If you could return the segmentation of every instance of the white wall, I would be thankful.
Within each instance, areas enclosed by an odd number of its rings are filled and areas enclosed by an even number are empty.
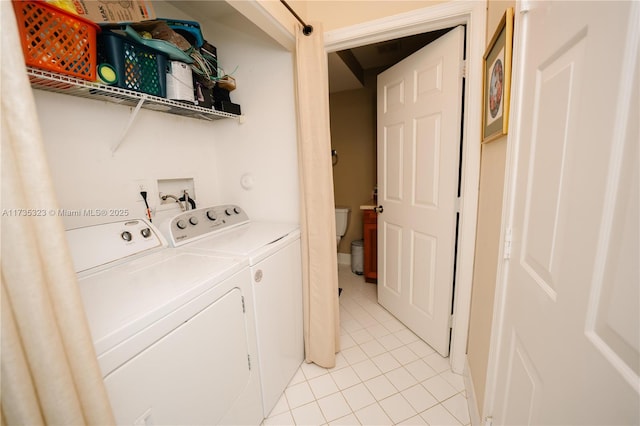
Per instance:
[[[236,120],[203,121],[142,109],[119,149],[113,154],[110,147],[120,136],[129,118],[132,108],[101,101],[89,100],[34,90],[41,128],[60,207],[68,210],[106,208],[129,209],[129,218],[144,217],[144,205],[139,194],[140,181],[147,186],[153,209],[158,206],[156,180],[193,177],[195,181],[195,193],[199,207],[224,203],[237,203],[244,207],[253,219],[298,221],[297,161],[292,56],[267,36],[248,27],[242,31],[235,29],[241,20],[229,19],[236,27],[227,29],[221,23],[205,22],[184,14],[165,3],[154,3],[158,16],[187,19],[201,22],[205,38],[218,48],[218,54],[228,73],[238,66],[235,75],[239,88],[231,94],[231,100],[241,105],[247,121],[242,125]],[[63,220],[67,228],[116,220],[118,217],[67,216]],[[248,172],[254,177],[255,184],[252,190],[242,190],[239,177]],[[167,211],[157,211],[156,223],[180,211],[175,207]]]
[[[231,93],[231,100],[237,103],[239,98],[246,121],[239,125],[233,122],[221,122],[217,133],[220,138],[217,144],[220,156],[218,160],[218,175],[221,194],[225,200],[242,205],[253,219],[299,221],[299,200],[296,115],[294,97],[294,68],[293,55],[275,42],[239,24],[232,28],[223,24],[215,24],[205,30],[219,46],[218,55],[226,72],[231,72],[238,67],[234,75],[239,87]],[[248,191],[241,187],[240,180],[243,174],[250,174],[254,181],[254,187]]]

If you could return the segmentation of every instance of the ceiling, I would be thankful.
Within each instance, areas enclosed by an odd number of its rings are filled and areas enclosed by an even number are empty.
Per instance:
[[[450,30],[450,28],[391,40],[331,53],[328,55],[329,87],[331,93],[362,88],[364,84],[364,73],[370,71],[380,73],[428,44]]]
[[[336,52],[328,53],[329,89],[330,93],[364,88],[364,73],[371,73],[378,74],[430,43],[450,30],[450,28],[381,42]],[[227,25],[233,22],[245,31],[256,30],[254,26],[226,2],[209,2],[204,9],[199,1],[169,0],[169,2],[179,7],[186,12],[204,19],[213,20],[223,19]]]

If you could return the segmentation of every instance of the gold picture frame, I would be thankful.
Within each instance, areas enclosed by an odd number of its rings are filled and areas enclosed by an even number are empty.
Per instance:
[[[514,16],[514,8],[508,8],[503,15],[483,57],[483,95],[482,118],[482,143],[491,141],[508,133],[510,96]]]

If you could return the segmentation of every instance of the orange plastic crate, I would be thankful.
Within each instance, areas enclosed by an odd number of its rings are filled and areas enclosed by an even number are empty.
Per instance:
[[[84,18],[72,14],[42,1],[35,1],[13,0],[13,4],[19,29],[26,64],[34,67],[91,81],[96,81],[97,54],[96,49],[96,36],[100,29],[98,25]]]

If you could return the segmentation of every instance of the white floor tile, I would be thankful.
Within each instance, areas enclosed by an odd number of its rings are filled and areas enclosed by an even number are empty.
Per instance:
[[[340,320],[342,321],[347,320],[354,319],[353,317],[347,308],[343,305],[342,300],[339,306],[340,316]]]
[[[404,326],[401,322],[394,318],[391,319],[383,322],[382,325],[391,333],[393,333],[407,328]]]
[[[349,426],[360,425],[360,423],[356,416],[354,414],[350,414],[348,415],[340,418],[336,420],[329,423],[332,426]]]
[[[420,383],[434,396],[441,402],[451,397],[457,393],[456,389],[440,376],[434,376]]]
[[[390,353],[386,352],[377,356],[373,357],[373,361],[380,370],[384,373],[388,372],[397,368],[401,366],[401,365]]]
[[[369,358],[372,358],[383,353],[387,351],[377,340],[372,340],[367,342],[360,345],[360,348],[366,353]]]
[[[278,401],[272,410],[270,414],[269,412],[269,417],[271,417],[282,413],[287,412],[291,409],[290,408],[286,399],[285,395],[283,394]]]
[[[351,332],[351,336],[356,343],[360,345],[367,342],[371,341],[375,338],[365,329],[362,329],[352,333]]]
[[[315,398],[307,382],[306,381],[301,383],[288,387],[285,392],[286,397],[289,405],[291,409],[301,406],[310,402],[314,400]]]
[[[398,393],[378,402],[387,415],[393,422],[395,424],[408,419],[416,415],[417,411],[411,406],[401,394]]]
[[[375,398],[363,383],[361,383],[352,387],[342,391],[343,395],[354,412],[375,402]]]
[[[465,396],[459,393],[441,403],[441,404],[463,424],[467,424],[470,423],[470,417],[468,407],[468,402]]]
[[[367,327],[377,324],[378,322],[373,316],[366,312],[362,314],[355,317],[361,325],[366,328]]]
[[[342,394],[339,392],[320,399],[317,401],[326,420],[329,422],[333,421],[352,413],[351,408]]]
[[[354,367],[349,366],[336,371],[332,371],[330,374],[336,384],[340,390],[343,390],[361,382],[362,381],[358,376],[353,368]]]
[[[350,365],[342,353],[338,353],[337,355],[336,353],[336,364],[334,368],[330,369],[328,369],[329,372],[336,371],[343,368],[347,367]]]
[[[429,425],[448,426],[459,426],[462,424],[441,405],[437,405],[422,413],[421,412],[421,416]]]
[[[337,386],[333,380],[330,374],[326,374],[315,378],[308,381],[310,387],[317,400],[328,395],[338,392],[339,390]]]
[[[349,308],[357,307],[358,303],[351,296],[351,290],[343,288],[343,292],[339,300],[340,302],[340,306],[344,308],[347,311],[349,311]]]
[[[378,324],[367,328],[367,330],[370,334],[376,338],[376,339],[390,334],[391,332],[385,327],[381,324]]]
[[[379,368],[375,365],[373,361],[369,359],[365,360],[353,365],[352,367],[360,379],[363,382],[377,376],[381,375],[382,373]]]
[[[384,347],[389,351],[400,347],[404,345],[403,344],[394,334],[391,334],[387,335],[377,339],[382,345]]]
[[[340,339],[340,346],[342,350],[344,350],[357,345],[355,341],[348,332],[345,334],[341,334]]]
[[[362,326],[357,320],[353,319],[351,319],[347,320],[341,321],[341,326],[350,333],[357,331],[363,328]]]
[[[421,359],[417,360],[405,365],[405,368],[419,381],[423,381],[438,374],[433,369]]]
[[[302,373],[302,368],[299,368],[296,372],[291,380],[287,386],[291,386],[306,381],[306,376],[305,378],[303,371]]]
[[[464,425],[470,423],[463,377],[451,371],[448,358],[442,357],[377,303],[377,285],[364,282],[364,277],[352,274],[348,266],[342,265],[338,269],[340,285],[343,290],[340,300],[341,328],[341,352],[337,354],[335,368],[325,369],[313,364],[303,363],[268,418],[264,420],[263,425],[361,425],[391,424],[422,425]]]
[[[405,426],[414,425],[425,425],[427,424],[425,420],[419,415],[416,415],[404,421],[397,423],[397,425]]]
[[[294,409],[292,411],[292,415],[297,426],[298,425],[322,425],[326,423],[326,419],[324,417],[316,401],[310,403]]]
[[[389,352],[400,364],[404,365],[414,361],[419,358],[415,353],[405,346],[403,346],[393,350]]]
[[[420,357],[425,357],[435,352],[432,348],[423,341],[419,340],[406,345],[408,346],[407,347],[413,351]]]
[[[327,374],[328,370],[322,367],[321,367],[314,363],[308,363],[304,362],[301,366],[303,372],[307,380],[309,380],[319,376]]]
[[[354,319],[358,320],[362,315],[366,314],[366,312],[359,303],[351,306],[348,309]]]
[[[364,383],[374,397],[378,401],[398,392],[391,382],[383,375],[373,378],[364,382]]]
[[[405,344],[408,344],[419,340],[418,336],[416,336],[413,332],[408,329],[403,329],[394,333],[397,338]]]
[[[393,316],[386,311],[386,310],[376,303],[367,306],[366,310],[379,322],[381,323],[392,320]]]
[[[417,412],[421,412],[437,404],[438,403],[437,399],[433,396],[421,385],[417,384],[401,392],[401,393]]]
[[[403,367],[401,367],[384,374],[398,390],[401,391],[413,386],[419,382]]]
[[[423,358],[433,369],[439,373],[450,369],[450,365],[449,358],[445,358],[441,356],[441,355],[437,353],[433,353]]]
[[[296,424],[290,411],[285,412],[278,415],[267,418],[263,422],[265,426],[269,425],[278,426],[292,425],[296,425]]]
[[[391,419],[386,415],[384,411],[380,405],[376,403],[368,406],[362,409],[355,412],[356,416],[360,422],[364,425],[392,425],[393,423]]]
[[[359,346],[355,346],[344,350],[342,353],[346,360],[352,365],[362,361],[368,359],[367,355],[365,354]]]
[[[439,375],[446,380],[450,384],[459,392],[465,390],[464,378],[461,374],[454,373],[450,370],[446,370]]]

